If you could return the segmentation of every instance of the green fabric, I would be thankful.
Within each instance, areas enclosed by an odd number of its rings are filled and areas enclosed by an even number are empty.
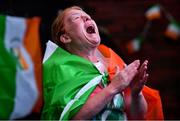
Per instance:
[[[108,120],[117,120],[115,121],[120,120],[125,120],[124,107],[124,101],[122,95],[123,94],[116,94],[113,98],[111,102],[109,102],[103,110],[92,119],[95,120],[103,120],[101,119]],[[107,113],[108,112],[107,118],[106,116],[103,115],[106,113]]]
[[[42,119],[55,120],[59,119],[62,112],[64,108],[69,101],[74,98],[74,97],[80,89],[92,79],[97,76],[101,75],[99,72],[92,63],[80,57],[69,53],[60,48],[57,48],[53,54],[51,56],[43,65],[43,73],[44,99],[45,103],[42,114]],[[81,107],[86,101],[88,97],[92,92],[94,90],[95,86],[94,86],[83,95],[79,100],[74,103],[69,112],[65,115],[64,119],[71,119],[74,115]]]
[[[0,119],[9,119],[10,115],[13,110],[14,104],[14,99],[16,90],[15,83],[16,85],[15,79],[16,81],[16,63],[14,57],[9,53],[8,52],[5,47],[5,37],[4,39],[6,24],[6,17],[2,15],[0,15]]]

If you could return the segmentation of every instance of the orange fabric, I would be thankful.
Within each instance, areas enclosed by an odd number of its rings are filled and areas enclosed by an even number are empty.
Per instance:
[[[148,110],[146,115],[146,119],[149,120],[162,120],[164,119],[162,107],[161,99],[158,91],[150,88],[146,86],[145,85],[142,91],[143,94],[148,104]],[[122,70],[125,66],[125,64],[123,60],[112,50],[104,45],[100,45],[98,48],[104,56],[110,58],[110,62],[109,66],[110,66],[108,69],[110,81],[112,79],[115,73],[115,66],[118,65]]]
[[[142,91],[143,95],[144,95],[146,100],[148,103],[148,111],[146,115],[146,119],[151,120],[164,120],[163,112],[162,107],[161,99],[158,91],[150,88],[146,86],[145,85]]]
[[[117,64],[121,70],[122,69],[123,69],[125,65],[124,61],[111,49],[107,47],[106,46],[101,44],[98,48],[99,51],[106,57],[110,59],[109,62],[110,62],[109,65],[111,66],[108,67],[109,79],[109,80],[113,80],[112,79],[115,74],[115,70]]]
[[[150,20],[152,20],[161,18],[161,16],[160,12],[155,12],[157,13],[147,14],[146,17]]]
[[[31,57],[34,65],[34,69],[37,86],[38,87],[39,97],[37,102],[34,108],[33,112],[39,112],[41,111],[42,103],[42,72],[42,57],[41,52],[42,52],[41,50],[39,32],[40,18],[38,17],[32,17],[34,18],[27,19],[26,23],[27,25],[27,29],[25,35],[24,41],[24,45]]]
[[[179,37],[178,33],[177,33],[173,31],[169,29],[171,28],[167,28],[166,32],[165,30],[165,35],[168,37],[173,39],[174,40],[178,40],[178,35]]]

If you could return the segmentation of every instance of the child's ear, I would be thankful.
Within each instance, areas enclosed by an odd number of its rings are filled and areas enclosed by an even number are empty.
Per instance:
[[[60,36],[60,41],[63,43],[70,43],[71,41],[70,37],[66,34],[64,34]]]

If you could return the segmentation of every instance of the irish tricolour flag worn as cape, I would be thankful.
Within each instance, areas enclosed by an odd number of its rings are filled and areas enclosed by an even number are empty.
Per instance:
[[[42,119],[49,120],[70,120],[80,109],[86,102],[91,93],[92,93],[98,84],[102,81],[106,83],[111,81],[116,71],[115,67],[118,65],[120,69],[123,69],[125,64],[121,58],[114,52],[109,48],[101,44],[98,48],[101,53],[106,57],[109,58],[108,74],[101,74],[95,66],[89,61],[81,57],[72,54],[66,51],[59,47],[55,44],[50,41],[47,44],[45,55],[43,61],[43,73],[44,105],[42,113]],[[163,119],[163,115],[161,102],[160,97],[158,91],[149,88],[145,86],[142,91],[145,97],[148,104],[148,111],[146,115],[146,119],[150,119],[152,120],[159,119]]]

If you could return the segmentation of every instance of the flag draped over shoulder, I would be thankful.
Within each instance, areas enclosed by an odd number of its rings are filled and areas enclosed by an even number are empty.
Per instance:
[[[44,103],[45,103],[42,114],[42,119],[57,120],[57,119],[64,120],[71,119],[83,105],[86,101],[88,97],[92,92],[98,83],[101,81],[102,77],[98,70],[95,67],[92,63],[87,60],[86,60],[81,57],[71,54],[64,50],[58,47],[52,50],[54,51],[49,55],[45,55],[43,66],[43,74],[44,96]]]
[[[35,112],[40,110],[41,100],[40,102],[41,93],[38,93],[38,89],[41,90],[41,53],[39,37],[39,28],[40,18],[36,17],[29,19],[18,17],[0,15],[0,119],[14,119],[21,118],[29,114],[32,110],[36,104]],[[39,100],[37,104],[35,103]]]
[[[84,105],[88,98],[95,88],[101,79],[106,80],[111,80],[116,72],[115,71],[115,67],[118,65],[122,70],[125,66],[124,62],[113,50],[101,44],[98,48],[101,53],[106,57],[109,58],[110,63],[108,69],[109,76],[107,75],[101,75],[94,65],[90,62],[81,57],[71,54],[55,45],[55,44],[49,41],[47,44],[47,47],[43,61],[43,72],[44,100],[44,106],[42,114],[42,119],[51,120],[56,120],[58,119],[63,120],[67,120],[72,118],[80,109]],[[147,101],[148,105],[148,111],[146,115],[146,119],[163,119],[163,115],[161,101],[158,91],[149,88],[145,86],[143,89],[143,93]]]

